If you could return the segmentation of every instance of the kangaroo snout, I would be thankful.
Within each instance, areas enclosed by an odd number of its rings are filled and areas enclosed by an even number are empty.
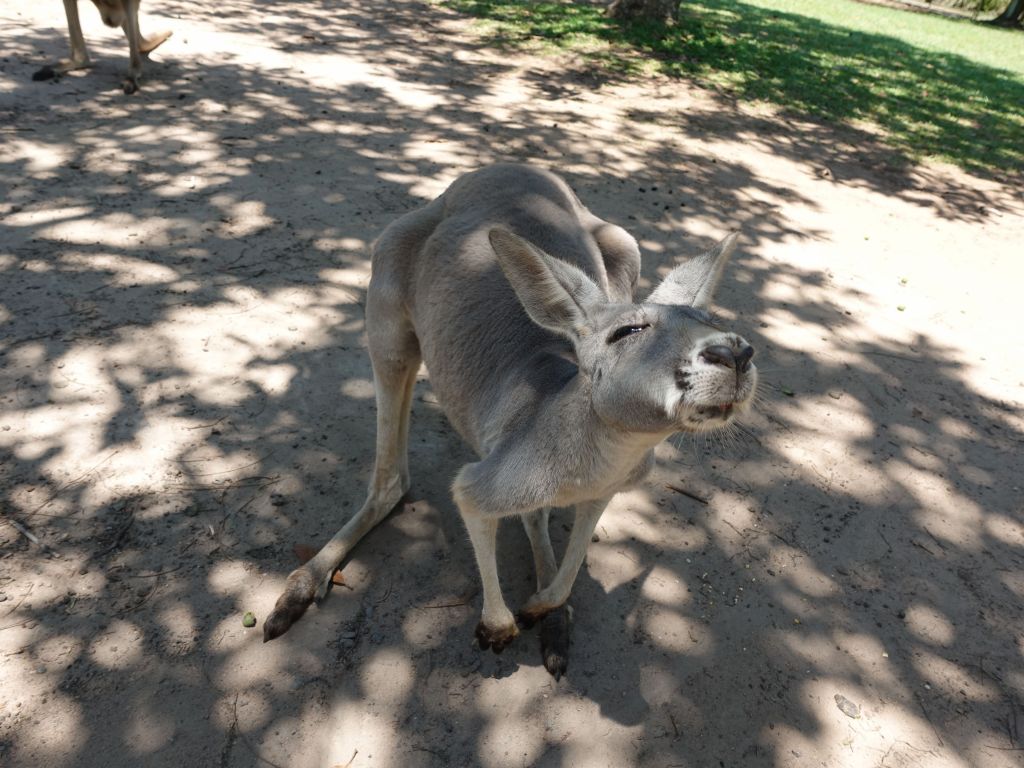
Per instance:
[[[743,344],[739,351],[734,351],[731,347],[720,344],[716,344],[707,347],[699,353],[699,357],[710,364],[723,366],[743,373],[749,370],[751,360],[754,354],[754,348],[748,344]]]

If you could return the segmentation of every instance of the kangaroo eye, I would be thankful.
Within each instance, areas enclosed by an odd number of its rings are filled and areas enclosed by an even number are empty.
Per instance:
[[[613,344],[628,336],[641,332],[650,327],[650,324],[640,324],[638,325],[629,325],[621,327],[614,331],[608,339],[608,344]]]

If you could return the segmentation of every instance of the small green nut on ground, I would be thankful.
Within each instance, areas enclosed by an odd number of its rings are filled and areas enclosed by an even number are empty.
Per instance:
[[[256,624],[256,618],[253,612],[246,612],[243,617],[242,622],[243,626],[247,628],[253,628]]]

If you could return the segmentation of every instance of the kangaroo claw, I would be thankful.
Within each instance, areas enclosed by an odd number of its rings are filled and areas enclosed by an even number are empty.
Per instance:
[[[572,609],[567,605],[550,613],[544,617],[540,624],[539,635],[543,664],[549,673],[558,681],[567,672],[571,642]]]
[[[303,616],[309,606],[313,602],[317,586],[311,573],[303,567],[294,571],[289,575],[283,592],[277,601],[271,613],[264,623],[264,643],[274,639],[282,635],[296,622]]]
[[[478,644],[482,650],[490,649],[496,654],[501,654],[505,647],[510,644],[518,634],[518,629],[514,623],[509,627],[493,629],[480,622],[477,626],[475,634]]]

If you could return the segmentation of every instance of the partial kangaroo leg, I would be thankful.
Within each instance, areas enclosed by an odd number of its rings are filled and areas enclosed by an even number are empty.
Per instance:
[[[277,638],[300,618],[314,599],[321,600],[326,593],[332,574],[356,544],[392,510],[409,488],[409,476],[407,450],[411,400],[420,358],[418,343],[402,307],[379,295],[371,281],[366,310],[371,359],[373,366],[377,406],[376,457],[367,499],[363,506],[310,561],[289,574],[284,591],[264,625],[264,642]]]
[[[62,60],[54,64],[46,65],[33,74],[33,80],[39,81],[51,79],[58,75],[66,72],[91,66],[91,62],[86,47],[79,17],[77,0],[63,0],[68,24],[71,52],[71,58]]]
[[[124,0],[125,8],[125,19],[121,27],[128,39],[129,63],[128,76],[122,85],[125,93],[133,93],[138,90],[138,80],[142,75],[142,56],[154,51],[166,40],[171,36],[171,32],[159,32],[152,37],[142,37],[142,33],[138,25],[138,8],[139,0]]]
[[[549,613],[542,619],[539,634],[542,658],[545,668],[558,680],[567,671],[571,641],[572,608],[567,604]],[[549,509],[545,507],[522,516],[524,527],[531,544],[537,580],[537,591],[549,585],[554,578],[557,570],[557,563],[551,543],[549,529]]]
[[[129,75],[123,82],[123,90],[127,95],[136,92],[139,87],[139,82],[142,72],[142,57],[149,54],[170,37],[172,33],[168,31],[161,32],[148,38],[142,36],[140,28],[138,15],[140,0],[123,0],[125,13],[122,27],[129,42],[130,56],[130,64]]]
[[[140,51],[143,55],[147,55],[160,46],[164,42],[172,36],[172,30],[164,30],[148,37],[144,36],[140,37],[140,43],[139,47]]]
[[[122,84],[124,94],[132,94],[138,90],[142,69],[141,34],[139,25],[138,14],[140,0],[123,0],[124,12],[122,28],[128,40],[130,55],[130,63],[129,72]]]
[[[476,636],[482,650],[490,648],[496,653],[500,653],[518,634],[515,618],[504,601],[498,576],[496,556],[496,534],[501,517],[487,514],[476,508],[460,491],[458,477],[453,488],[453,495],[469,534],[480,574],[483,592],[483,604],[481,619],[476,628]]]
[[[563,559],[553,579],[543,588],[533,595],[521,609],[519,615],[522,622],[529,626],[563,605],[568,599],[574,582],[585,557],[586,550],[600,517],[608,503],[608,498],[576,505],[574,523]]]

